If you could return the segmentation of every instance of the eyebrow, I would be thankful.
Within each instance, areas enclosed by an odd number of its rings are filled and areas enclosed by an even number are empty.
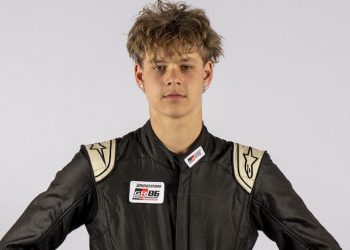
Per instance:
[[[178,61],[179,62],[181,63],[186,62],[194,62],[195,60],[191,58],[183,58]],[[158,63],[163,63],[167,62],[161,59],[152,59],[154,60],[150,60],[150,62],[155,64]]]

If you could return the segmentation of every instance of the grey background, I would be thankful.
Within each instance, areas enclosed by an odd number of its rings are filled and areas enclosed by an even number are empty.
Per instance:
[[[350,249],[349,198],[349,164],[350,86],[349,64],[350,52],[350,1],[303,0],[285,1],[276,0],[254,1],[224,1],[194,0],[188,2],[206,10],[214,28],[224,37],[225,57],[216,65],[212,85],[204,96],[204,121],[210,132],[219,137],[268,150],[274,161],[286,175],[312,212],[335,237],[344,249]],[[133,78],[133,64],[126,51],[126,36],[138,12],[147,1],[70,1],[46,0],[26,1],[0,0],[0,139],[1,178],[0,187],[0,238],[4,235],[34,197],[47,188],[57,172],[70,161],[80,145],[118,137],[143,125],[148,118],[147,102],[142,92],[137,88]],[[85,228],[81,227],[69,235],[59,249],[88,249],[88,237]],[[261,233],[255,249],[278,249]]]

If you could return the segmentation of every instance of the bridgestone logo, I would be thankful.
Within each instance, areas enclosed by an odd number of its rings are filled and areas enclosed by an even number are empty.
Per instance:
[[[165,186],[164,182],[140,181],[130,181],[129,200],[132,203],[140,203],[161,204],[164,202],[164,198]]]
[[[140,187],[153,188],[161,188],[161,185],[157,185],[147,184],[137,184],[136,187]]]

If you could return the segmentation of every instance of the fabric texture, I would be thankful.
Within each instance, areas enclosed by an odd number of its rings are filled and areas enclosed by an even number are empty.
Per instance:
[[[296,193],[287,179],[272,161],[268,153],[264,152],[258,157],[251,148],[244,154],[246,166],[236,170],[247,171],[246,176],[254,176],[254,182],[249,183],[249,188],[242,186],[242,180],[238,180],[234,172],[233,153],[238,144],[218,138],[209,133],[203,122],[200,134],[185,154],[176,154],[167,149],[157,137],[148,120],[144,126],[122,137],[114,139],[116,146],[108,154],[115,154],[114,165],[108,167],[108,173],[101,178],[95,179],[104,171],[104,167],[92,168],[88,150],[96,150],[94,158],[101,156],[107,166],[106,150],[109,144],[105,142],[88,147],[83,145],[70,163],[59,172],[46,191],[35,198],[17,221],[0,242],[0,249],[57,249],[69,232],[84,224],[90,236],[90,250],[132,250],[136,249],[155,250],[233,250],[252,249],[261,230],[282,249],[341,249],[335,240],[309,211],[302,200]],[[190,167],[187,161],[198,160]],[[162,203],[145,203],[148,200]],[[255,166],[257,161],[259,157],[259,167]]]

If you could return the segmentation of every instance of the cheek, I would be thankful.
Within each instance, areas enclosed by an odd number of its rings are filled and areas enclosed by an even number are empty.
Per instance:
[[[150,81],[150,79],[146,82],[145,80],[145,89],[146,89],[145,93],[147,98],[150,103],[155,102],[159,100],[162,96],[162,94],[161,85],[153,81]]]
[[[196,71],[190,72],[186,77],[189,81],[195,84],[200,84],[198,83],[202,84],[203,82],[203,71],[197,70]]]
[[[156,91],[161,88],[162,84],[162,81],[161,77],[157,76],[153,74],[149,74],[148,76],[144,78],[145,85],[147,85],[149,89],[153,92]]]
[[[192,89],[193,92],[194,90],[197,94],[197,92],[201,92],[203,88],[203,79],[197,75],[193,75],[189,77],[188,77],[186,82],[187,82],[188,87]]]

